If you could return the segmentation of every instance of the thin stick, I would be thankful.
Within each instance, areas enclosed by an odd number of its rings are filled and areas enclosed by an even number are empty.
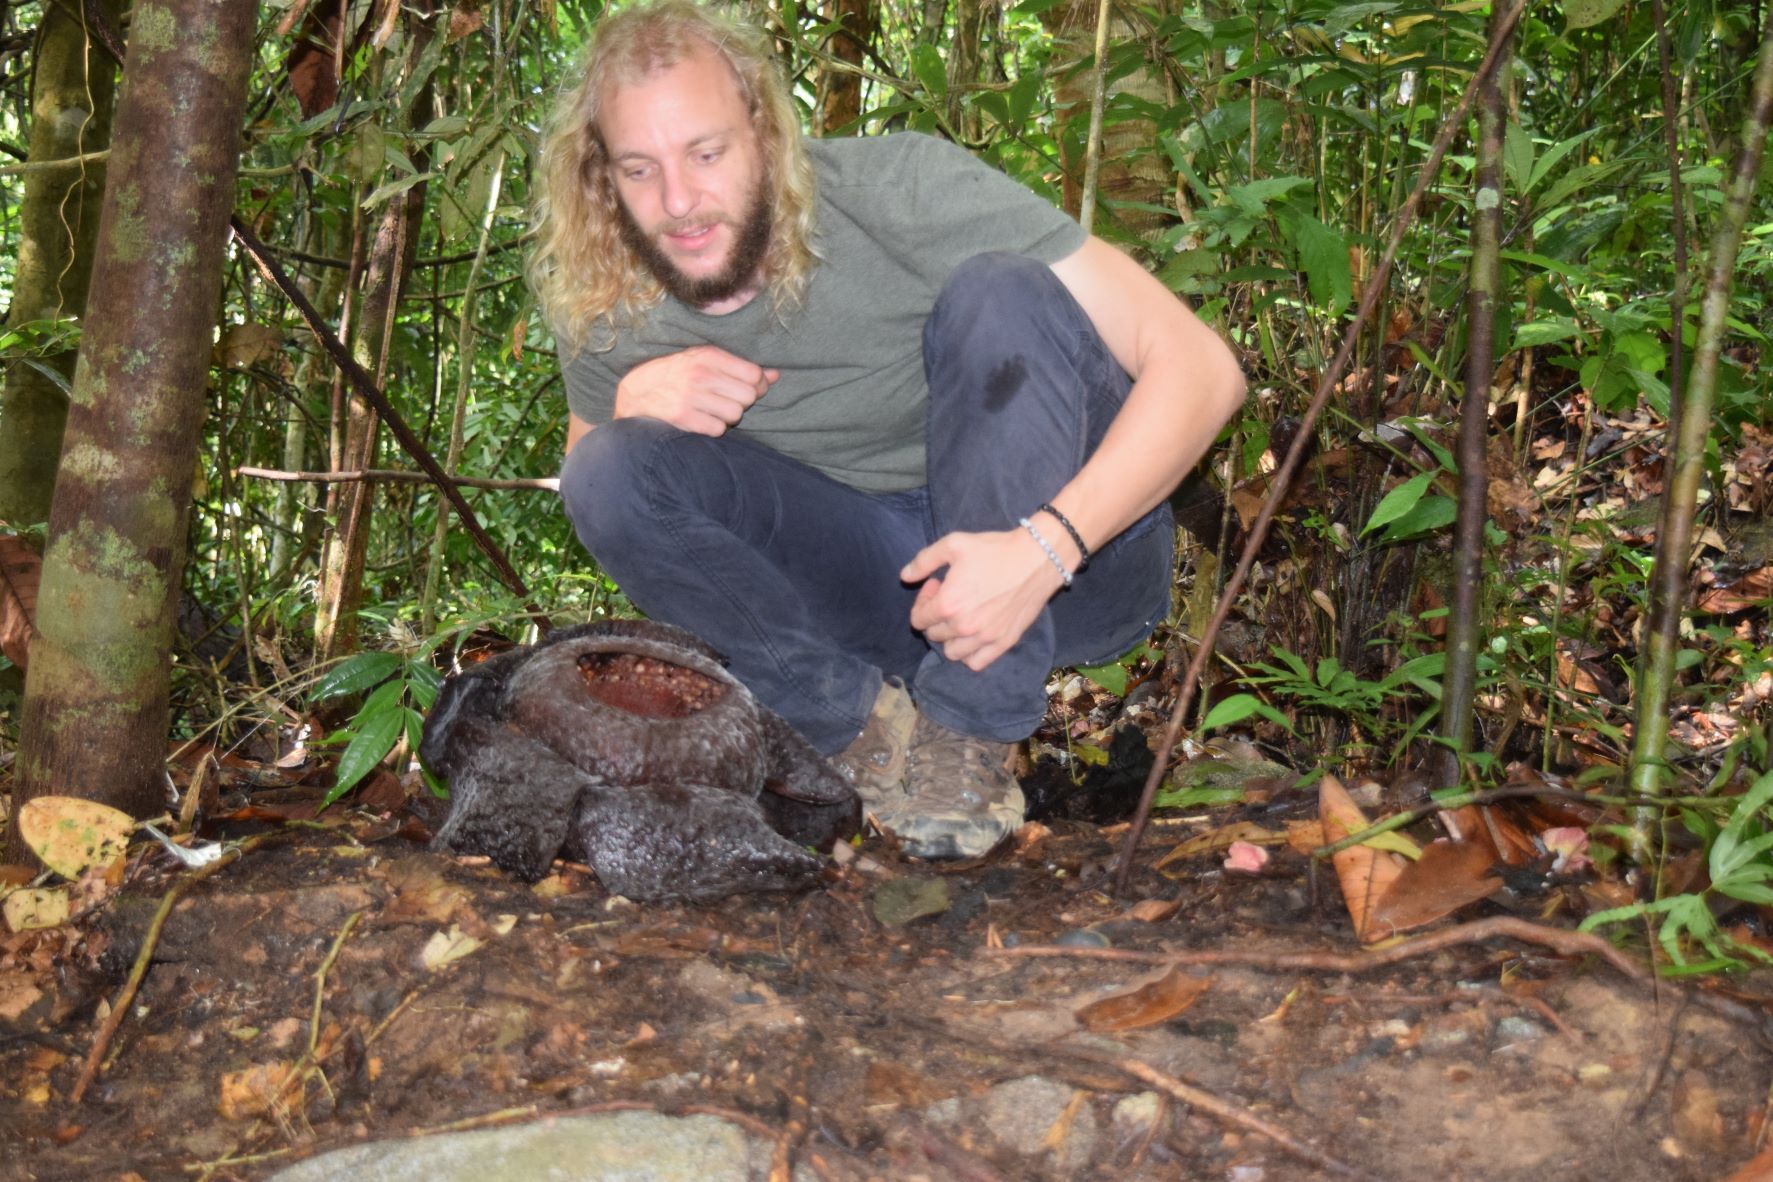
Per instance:
[[[96,1035],[81,1072],[67,1100],[71,1104],[79,1104],[97,1076],[106,1051],[125,1018],[149,966],[163,928],[178,900],[189,887],[209,877],[238,859],[245,853],[273,838],[285,836],[280,833],[268,833],[247,840],[223,853],[214,861],[196,870],[173,885],[164,895],[148,928],[128,978],[111,1004],[110,1010]]]
[[[1653,981],[1649,970],[1595,934],[1547,927],[1509,916],[1486,918],[1410,939],[1383,948],[1349,954],[1335,952],[1263,953],[1221,950],[1190,950],[1153,952],[1125,949],[1037,945],[982,950],[983,955],[1012,958],[1072,958],[1156,965],[1230,965],[1289,971],[1303,970],[1356,975],[1457,946],[1506,937],[1544,946],[1566,956],[1596,955],[1635,982]]]
[[[1506,42],[1530,0],[1515,0],[1460,101],[1445,121],[1413,189],[1396,216],[1389,243],[1363,293],[1361,304],[1299,425],[1298,434],[1274,477],[1270,491],[1249,533],[1237,567],[1225,585],[1213,615],[1179,686],[1179,695],[1129,829],[1113,877],[1114,892],[1124,895],[1132,872],[1135,856],[1158,786],[1162,782],[1203,671],[1212,654],[1214,642],[1264,542],[1270,524],[1301,462],[1316,422],[1346,368],[1368,320],[1372,317],[1406,232],[1414,222],[1422,198],[1434,177],[1481,84],[1496,68]]]
[[[325,957],[315,973],[315,993],[312,1010],[308,1043],[308,1056],[313,1059],[317,1053],[324,994],[328,972],[336,962],[343,945],[365,913],[365,909],[359,909],[348,916]]]
[[[1107,37],[1111,0],[1099,0],[1094,47],[1094,65],[1090,117],[1086,142],[1086,155],[1078,222],[1087,234],[1092,230],[1100,168],[1102,124],[1104,114],[1107,77],[1106,57]]]
[[[1342,1176],[1362,1176],[1361,1172],[1299,1140],[1277,1125],[1256,1116],[1243,1107],[1230,1103],[1211,1093],[1167,1074],[1140,1060],[1128,1058],[1117,1058],[1112,1061],[1118,1069],[1180,1101],[1210,1114],[1224,1123],[1266,1138],[1295,1156]]]
[[[436,483],[427,473],[413,471],[368,469],[344,471],[292,471],[245,466],[234,469],[237,475],[272,481],[318,483],[376,482],[422,484]],[[448,478],[455,486],[495,490],[537,490],[558,492],[559,484],[558,477],[505,479],[459,476]]]
[[[353,391],[377,411],[403,449],[421,467],[456,511],[465,529],[493,565],[502,582],[525,602],[525,608],[545,631],[549,626],[545,612],[529,601],[530,591],[503,551],[482,526],[478,518],[446,472],[385,396],[373,378],[357,363],[343,343],[327,327],[312,304],[282,270],[266,248],[238,216],[230,219],[233,232],[266,279],[293,304],[303,321],[318,340]]]

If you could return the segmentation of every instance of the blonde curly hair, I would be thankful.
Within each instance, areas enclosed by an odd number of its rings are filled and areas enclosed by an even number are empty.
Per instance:
[[[545,128],[534,213],[537,241],[526,266],[530,284],[566,355],[588,345],[597,352],[613,346],[617,328],[632,323],[663,299],[662,287],[624,242],[620,226],[621,211],[598,121],[608,88],[666,69],[705,48],[714,50],[731,68],[760,140],[763,181],[771,208],[770,241],[763,263],[774,313],[781,317],[801,303],[814,266],[815,182],[796,111],[766,33],[688,0],[652,0],[601,16],[577,74],[565,86]]]

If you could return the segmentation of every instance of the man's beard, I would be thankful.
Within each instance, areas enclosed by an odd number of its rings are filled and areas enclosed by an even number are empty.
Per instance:
[[[677,300],[697,308],[730,299],[753,284],[770,245],[774,206],[763,186],[759,186],[741,223],[722,219],[737,228],[730,257],[716,274],[698,278],[684,274],[659,245],[655,237],[642,229],[622,202],[617,201],[618,227],[622,240],[651,275]]]

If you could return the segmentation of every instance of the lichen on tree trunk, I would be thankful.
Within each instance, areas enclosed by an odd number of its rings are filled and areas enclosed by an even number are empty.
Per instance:
[[[116,72],[112,59],[89,37],[79,20],[60,7],[47,7],[34,47],[28,163],[38,168],[25,176],[8,329],[60,318],[82,318],[85,309],[106,170],[104,161],[83,161],[50,169],[42,166],[104,149],[110,139]],[[0,521],[20,526],[47,520],[67,410],[67,396],[54,379],[36,367],[16,362],[8,367],[0,403]],[[67,380],[73,377],[76,355],[72,349],[37,359]],[[100,8],[114,25],[122,6],[119,0],[102,0]]]
[[[244,0],[144,0],[135,7],[83,340],[73,387],[27,682],[14,791],[15,808],[49,791],[98,799],[143,816],[162,803],[171,647],[214,324],[220,291],[257,6]]]

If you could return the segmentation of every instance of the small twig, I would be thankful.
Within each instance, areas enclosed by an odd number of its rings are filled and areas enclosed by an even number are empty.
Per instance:
[[[898,1014],[898,1020],[937,1031],[948,1037],[957,1038],[1002,1055],[1028,1054],[1109,1067],[1159,1089],[1171,1097],[1194,1106],[1239,1129],[1267,1137],[1281,1147],[1321,1167],[1343,1175],[1356,1176],[1358,1172],[1293,1137],[1283,1129],[1210,1092],[1166,1074],[1139,1060],[1102,1052],[1047,1043],[1038,1044],[1004,1043],[992,1036],[951,1023],[914,1014]],[[1079,949],[1085,952],[1115,951],[1098,949]]]
[[[787,1094],[787,1115],[785,1125],[775,1137],[768,1182],[792,1182],[797,1152],[807,1136],[811,1125],[808,1089],[812,1063],[810,1054],[803,1045],[789,1064],[784,1088]]]
[[[982,955],[1015,958],[1075,958],[1157,965],[1231,965],[1283,971],[1303,970],[1336,973],[1359,974],[1453,947],[1505,936],[1548,947],[1565,956],[1596,955],[1636,982],[1653,981],[1650,971],[1597,935],[1542,926],[1510,916],[1496,916],[1478,920],[1400,942],[1388,947],[1355,953],[1321,952],[1267,953],[1220,950],[1193,950],[1154,952],[1123,949],[1040,945],[982,950]]]
[[[1677,1001],[1664,1024],[1654,1056],[1639,1085],[1637,1098],[1630,1110],[1634,1119],[1641,1117],[1658,1090],[1669,1063],[1680,1023],[1685,1011],[1685,997]]]
[[[406,470],[290,471],[248,466],[242,466],[235,469],[237,475],[272,481],[318,483],[382,482],[391,483],[434,484],[435,480],[426,473]],[[455,486],[494,490],[532,490],[558,492],[559,482],[557,477],[504,479],[460,476],[450,477]]]
[[[189,887],[209,877],[253,849],[275,838],[283,837],[282,833],[267,833],[247,840],[220,855],[216,860],[196,870],[176,883],[166,892],[150,923],[128,977],[111,1004],[111,1009],[98,1031],[79,1076],[67,1099],[70,1104],[79,1104],[97,1076],[106,1051],[125,1018],[150,964],[161,933],[177,901]]]
[[[308,1042],[308,1057],[313,1058],[317,1054],[324,995],[328,973],[337,960],[343,945],[365,913],[365,909],[359,909],[348,916],[325,957],[315,973],[315,990]]]
[[[1226,1124],[1264,1137],[1294,1155],[1338,1175],[1355,1177],[1364,1176],[1361,1172],[1295,1138],[1285,1130],[1209,1092],[1167,1074],[1138,1059],[1116,1058],[1111,1061],[1122,1071],[1180,1101],[1210,1114]]]

